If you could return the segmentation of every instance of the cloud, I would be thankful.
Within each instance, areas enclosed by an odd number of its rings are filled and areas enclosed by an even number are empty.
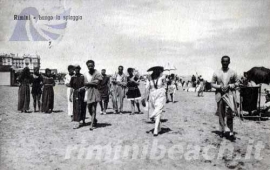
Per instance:
[[[269,62],[266,62],[269,57],[270,52],[269,48],[270,42],[270,1],[262,0],[255,1],[249,0],[240,0],[234,1],[218,0],[220,1],[206,0],[201,1],[195,0],[181,0],[177,1],[173,0],[145,0],[131,1],[127,0],[79,1],[56,1],[49,1],[43,4],[30,0],[17,3],[7,1],[1,4],[1,10],[3,14],[1,18],[0,48],[0,52],[27,53],[37,53],[41,55],[42,59],[42,67],[53,67],[65,72],[67,64],[76,63],[80,63],[85,71],[85,61],[89,59],[96,59],[97,69],[106,68],[109,73],[113,73],[121,63],[126,68],[132,66],[138,68],[141,72],[145,72],[149,66],[163,64],[167,62],[173,63],[178,69],[176,73],[185,75],[190,74],[195,74],[196,71],[205,72],[210,72],[220,67],[220,59],[222,55],[228,55],[232,57],[232,62],[231,67],[235,69],[240,73],[256,65],[263,65],[270,68]],[[24,7],[35,6],[41,14],[49,14],[60,7],[71,8],[71,15],[82,15],[84,20],[76,22],[68,22],[63,39],[50,49],[48,47],[48,42],[9,42],[8,39],[12,32],[16,22],[11,20],[13,14],[18,14]]]

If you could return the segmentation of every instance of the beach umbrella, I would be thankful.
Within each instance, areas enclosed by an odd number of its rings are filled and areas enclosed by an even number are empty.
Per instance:
[[[166,67],[165,65],[164,67],[164,71],[169,71],[169,75],[170,73],[170,71],[175,70],[177,70],[175,66],[170,64],[171,63],[167,63]]]
[[[254,81],[256,84],[260,84],[262,83],[269,84],[270,82],[270,69],[263,67],[254,67],[248,71],[247,72],[247,79]]]

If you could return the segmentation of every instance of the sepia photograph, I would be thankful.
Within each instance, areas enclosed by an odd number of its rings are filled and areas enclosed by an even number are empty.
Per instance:
[[[0,170],[164,170],[229,170],[270,170],[270,7],[270,0],[0,0]]]

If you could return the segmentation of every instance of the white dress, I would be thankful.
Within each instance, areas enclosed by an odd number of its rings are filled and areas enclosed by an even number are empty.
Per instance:
[[[69,97],[70,99],[70,92],[71,88],[69,87],[67,87],[67,95],[68,109],[68,115],[71,116],[73,115],[73,102],[70,102]],[[68,73],[65,77],[65,85],[69,84],[72,76],[71,77]]]
[[[168,86],[168,94],[175,94],[176,90],[176,88],[175,81],[173,81],[172,80],[171,85]]]
[[[157,116],[161,116],[163,108],[164,108],[166,101],[166,81],[165,77],[161,77],[157,79],[159,80],[155,80],[153,81],[150,77],[150,80],[147,79],[146,84],[146,89],[148,89],[150,90],[149,99],[149,117],[152,118],[156,118]]]

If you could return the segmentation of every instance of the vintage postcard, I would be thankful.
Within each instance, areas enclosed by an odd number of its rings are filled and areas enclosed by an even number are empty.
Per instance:
[[[88,169],[99,170],[110,169],[116,170],[185,169],[224,170],[228,169],[265,170],[270,169],[270,30],[270,0],[49,0],[0,0],[0,170],[18,169],[63,170]]]

